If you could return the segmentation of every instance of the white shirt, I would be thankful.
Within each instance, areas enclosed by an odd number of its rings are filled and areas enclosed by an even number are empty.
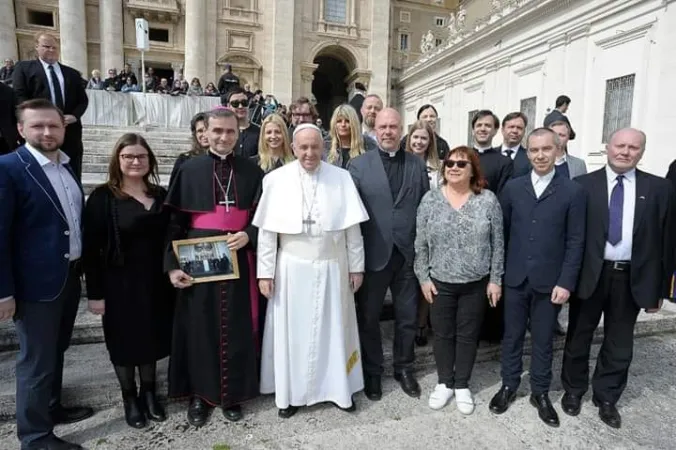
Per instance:
[[[501,151],[503,155],[509,157],[513,160],[515,159],[516,155],[520,148],[519,144],[514,148],[509,147],[504,145],[502,145],[502,149]],[[508,155],[507,153],[508,149],[512,151],[511,155]]]
[[[624,192],[624,196],[622,220],[622,236],[620,242],[614,246],[607,242],[605,244],[604,259],[610,261],[630,261],[632,254],[633,232],[634,217],[636,200],[636,177],[635,168],[623,174],[623,182]],[[609,206],[613,190],[617,183],[617,174],[608,166],[606,166],[607,186],[608,198]]]
[[[62,97],[65,106],[65,96],[64,77],[59,64],[57,63],[52,64],[54,71],[58,80],[59,85],[61,89]],[[49,89],[50,89],[51,100],[53,104],[56,104],[56,100],[54,92],[51,81],[51,74],[49,68],[50,64],[46,63],[44,60],[39,59],[47,76]]]
[[[567,162],[567,156],[564,152],[564,155],[559,158],[556,159],[555,164],[556,165],[558,166],[563,164]]]
[[[531,179],[534,190],[537,198],[539,198],[551,182],[555,174],[555,170],[550,171],[547,175],[539,176],[533,169],[531,172]]]

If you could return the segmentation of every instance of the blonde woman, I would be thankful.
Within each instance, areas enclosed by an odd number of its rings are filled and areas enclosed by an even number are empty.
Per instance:
[[[335,109],[330,122],[330,131],[329,129],[330,140],[326,142],[326,159],[328,163],[345,169],[349,161],[357,157],[366,151],[364,140],[361,133],[361,125],[356,112],[353,107],[347,104],[342,104]]]
[[[440,177],[440,172],[441,164],[438,153],[434,131],[429,123],[422,120],[417,120],[410,128],[406,141],[406,151],[411,152],[419,156],[425,161],[431,188],[438,188],[441,182]]]
[[[261,125],[260,137],[258,143],[258,154],[251,157],[265,173],[267,173],[285,164],[293,161],[294,159],[290,144],[286,125],[283,118],[277,114],[271,114],[264,119]]]

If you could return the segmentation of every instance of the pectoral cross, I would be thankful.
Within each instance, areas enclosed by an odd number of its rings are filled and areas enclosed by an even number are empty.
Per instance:
[[[312,225],[316,223],[316,221],[311,218],[310,214],[308,214],[306,219],[301,222],[305,225],[307,225],[308,231],[309,234]]]
[[[235,201],[226,198],[225,200],[219,202],[220,205],[225,205],[226,211],[227,212],[231,211],[230,210],[229,208],[230,206],[231,205],[235,206]]]

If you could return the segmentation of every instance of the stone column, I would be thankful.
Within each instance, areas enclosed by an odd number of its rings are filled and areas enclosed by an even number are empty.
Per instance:
[[[123,23],[122,0],[99,0],[100,35],[101,65],[100,70],[104,73],[109,69],[114,68],[120,71],[123,69],[124,60],[123,43]]]
[[[86,35],[86,19],[85,0],[59,0],[59,22],[61,62],[66,65],[80,71],[83,77],[89,77]]]
[[[6,58],[10,58],[16,61],[19,57],[18,52],[16,34],[15,14],[14,9],[14,0],[0,0],[0,63],[3,64]]]
[[[207,0],[186,0],[185,11],[185,55],[184,78],[190,81],[193,77],[197,77],[202,81],[207,79],[206,66],[206,35],[205,31],[207,20]]]
[[[385,105],[389,104],[390,85],[389,84],[389,46],[391,5],[389,0],[374,0],[371,13],[371,43],[369,51],[369,68],[372,72],[371,83],[369,87],[369,93],[373,93],[381,96]]]
[[[281,103],[289,105],[293,100],[293,76],[296,71],[294,65],[294,33],[290,31],[290,25],[295,23],[295,0],[275,0],[272,13],[273,21],[271,46],[272,48],[271,57],[272,65],[270,78],[271,82],[270,90]]]

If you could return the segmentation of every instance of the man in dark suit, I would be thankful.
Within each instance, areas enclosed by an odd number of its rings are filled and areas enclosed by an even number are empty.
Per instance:
[[[514,112],[508,114],[503,118],[501,131],[503,136],[503,142],[500,148],[495,149],[503,155],[509,158],[513,161],[513,168],[512,177],[515,178],[528,174],[531,170],[531,164],[528,158],[526,148],[521,145],[528,122],[527,116],[520,112]]]
[[[41,33],[37,38],[35,46],[39,59],[22,61],[17,64],[13,74],[13,87],[19,104],[27,100],[42,98],[49,100],[63,112],[65,118],[66,130],[62,151],[70,157],[70,165],[79,180],[81,175],[83,151],[82,138],[82,126],[80,119],[87,109],[88,100],[80,73],[72,68],[58,63],[59,53],[56,39],[51,34]]]
[[[555,105],[555,109],[550,112],[545,118],[543,122],[543,126],[548,128],[553,123],[559,121],[563,121],[569,125],[570,133],[569,140],[575,140],[576,134],[573,129],[568,118],[565,114],[570,106],[571,100],[568,96],[564,95],[560,95],[556,100]]]
[[[524,338],[528,320],[531,324],[532,354],[530,374],[531,390],[530,403],[537,409],[540,419],[549,426],[559,427],[559,418],[548,396],[551,380],[552,344],[557,316],[562,304],[566,303],[576,286],[584,248],[586,194],[579,185],[555,171],[556,152],[559,144],[557,135],[549,129],[539,127],[528,136],[528,153],[533,169],[530,174],[510,180],[500,196],[504,217],[506,244],[505,276],[504,280],[505,328],[502,345],[501,360],[502,387],[490,402],[490,410],[496,414],[503,414],[515,399],[521,376]]]
[[[414,376],[413,370],[418,294],[419,287],[413,271],[415,230],[417,208],[423,196],[429,189],[429,180],[424,162],[413,154],[399,150],[402,128],[401,117],[395,109],[385,108],[376,115],[375,128],[379,150],[367,152],[351,161],[348,167],[370,218],[362,227],[366,261],[366,269],[363,286],[357,293],[357,312],[365,380],[365,395],[371,400],[379,400],[382,395],[381,377],[383,372],[383,354],[380,327],[380,317],[387,289],[391,290],[395,315],[394,358],[394,377],[409,396],[420,397],[420,387]]]
[[[639,311],[656,312],[669,291],[669,281],[674,269],[674,235],[675,195],[671,182],[636,169],[645,149],[646,138],[644,133],[635,129],[621,129],[612,134],[607,145],[607,163],[606,167],[575,179],[587,193],[589,202],[586,218],[586,242],[581,275],[576,296],[570,304],[570,319],[564,354],[561,380],[566,393],[561,401],[564,412],[574,416],[580,413],[581,399],[588,389],[590,348],[595,330],[603,313],[604,319],[604,336],[592,380],[593,404],[598,407],[600,419],[610,427],[621,428],[621,417],[616,406],[626,385],[632,357],[634,328]]]
[[[360,122],[363,122],[363,118],[362,115],[361,110],[366,94],[366,87],[361,82],[355,82],[355,92],[349,103],[355,110],[359,118]]]
[[[0,85],[0,156],[16,149],[20,144],[20,137],[17,129],[16,110],[16,98],[12,89],[1,82]]]
[[[16,401],[17,432],[23,449],[69,450],[83,448],[57,438],[53,433],[54,424],[76,422],[92,416],[91,408],[64,408],[60,402],[64,353],[69,345],[80,298],[81,213],[83,206],[84,193],[69,165],[69,157],[59,149],[64,139],[65,127],[63,114],[49,100],[35,99],[18,106],[19,131],[27,143],[10,154],[0,156],[0,234],[0,320],[14,318],[20,349],[16,365],[17,396]]]

